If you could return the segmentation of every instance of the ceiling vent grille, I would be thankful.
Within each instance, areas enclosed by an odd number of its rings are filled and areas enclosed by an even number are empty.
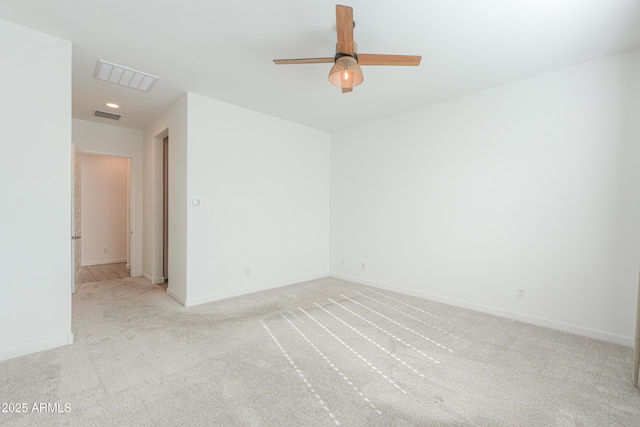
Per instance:
[[[138,71],[119,65],[102,60],[98,60],[94,74],[94,78],[127,87],[147,92],[149,92],[159,77],[146,73]]]
[[[99,117],[114,120],[119,120],[122,116],[123,115],[102,111],[98,110],[94,110],[94,112],[93,116],[95,117]]]

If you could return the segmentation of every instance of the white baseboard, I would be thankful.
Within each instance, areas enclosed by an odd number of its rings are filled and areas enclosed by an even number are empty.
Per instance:
[[[167,288],[167,294],[170,296],[182,305],[186,307],[186,299],[178,295],[169,288]]]
[[[252,293],[276,288],[302,282],[328,277],[328,273],[321,274],[318,274],[275,282],[238,289],[233,291],[220,293],[192,299],[187,298],[184,303],[174,296],[170,294],[173,298],[182,303],[185,307],[189,307],[238,296],[244,295]]]
[[[346,275],[338,274],[331,274],[330,277],[336,278],[361,284],[417,297],[455,306],[469,309],[510,319],[545,327],[573,334],[587,337],[622,345],[633,347],[634,343],[634,339],[630,337],[626,337],[587,328],[514,312],[469,302],[399,287]]]
[[[119,259],[121,258],[117,259],[102,260],[92,261],[84,261],[83,259],[82,265],[83,267],[88,266],[102,265],[107,264],[122,263],[126,263],[127,259],[125,258]]]
[[[163,277],[155,277],[157,278],[152,277],[145,273],[142,273],[142,277],[148,281],[152,284],[160,284],[165,282],[165,278]]]
[[[72,344],[74,340],[74,336],[71,332],[65,336],[64,336],[29,344],[22,346],[0,351],[0,361],[11,359],[43,351],[48,350],[66,345]]]

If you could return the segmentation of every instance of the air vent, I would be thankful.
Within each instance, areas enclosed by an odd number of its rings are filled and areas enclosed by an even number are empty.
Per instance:
[[[94,78],[127,87],[149,92],[159,77],[146,73],[138,71],[119,65],[102,60],[98,60],[94,74]]]
[[[94,110],[94,112],[93,116],[95,117],[99,117],[114,120],[119,120],[122,116],[122,115],[98,110]]]

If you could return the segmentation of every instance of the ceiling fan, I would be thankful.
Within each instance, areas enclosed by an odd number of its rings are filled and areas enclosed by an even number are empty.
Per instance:
[[[351,7],[336,5],[336,16],[337,38],[336,53],[335,57],[290,59],[275,59],[274,64],[299,64],[334,63],[329,75],[329,83],[342,88],[343,93],[351,92],[355,86],[360,85],[364,79],[360,66],[366,65],[393,66],[419,66],[422,56],[367,54],[358,54],[356,44],[353,38],[353,29],[355,25],[353,18],[353,11]]]

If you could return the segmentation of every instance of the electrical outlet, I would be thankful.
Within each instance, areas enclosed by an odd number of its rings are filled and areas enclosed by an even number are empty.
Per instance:
[[[361,264],[361,270],[365,270],[366,268],[364,267],[366,267],[364,262],[362,263]]]
[[[245,276],[246,277],[250,277],[251,275],[251,269],[246,269],[244,274]]]
[[[517,298],[521,299],[525,299],[526,297],[526,293],[525,289],[519,288],[517,290]]]
[[[106,254],[110,251],[109,250],[106,246],[104,249],[103,247],[103,253]]]
[[[340,266],[343,267],[345,266],[345,261],[346,260],[342,259],[340,261]]]

